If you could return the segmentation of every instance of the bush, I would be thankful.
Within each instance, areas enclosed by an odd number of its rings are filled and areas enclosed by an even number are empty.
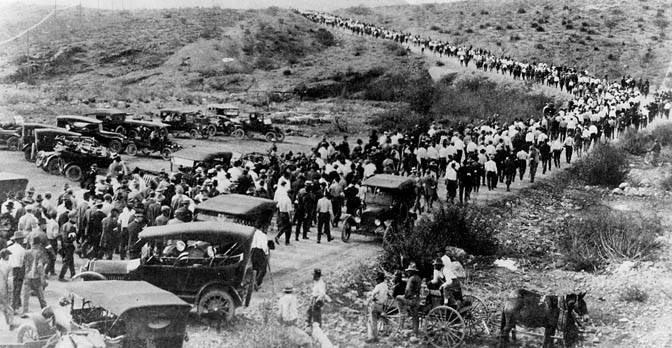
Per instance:
[[[626,179],[628,165],[625,152],[626,151],[608,144],[598,146],[586,156],[575,163],[569,170],[574,179],[585,183],[589,185],[594,185],[612,187],[616,187]]]
[[[435,31],[440,31],[441,29],[440,27],[436,25],[432,25],[430,28],[430,30]]]
[[[639,212],[615,212],[605,207],[596,207],[586,212],[579,218],[570,219],[564,224],[560,225],[556,231],[557,242],[559,251],[564,255],[570,267],[576,270],[594,271],[600,269],[610,262],[629,260],[642,260],[651,259],[660,245],[656,238],[663,232],[660,222],[657,218],[646,217]]]
[[[536,29],[537,32],[543,32],[546,30],[541,26],[537,26]]]
[[[648,151],[650,138],[645,132],[639,132],[629,129],[628,129],[625,134],[620,140],[620,145],[624,150],[633,155],[639,156],[644,154]]]
[[[508,30],[514,29],[514,28],[511,24],[507,24],[505,28]]]
[[[665,146],[672,145],[672,124],[664,124],[656,127],[651,131],[651,135],[654,139],[658,139],[661,143],[661,145]]]
[[[525,14],[526,12],[526,10],[525,9],[521,7],[521,9],[520,7],[517,11],[518,14]]]
[[[628,285],[621,289],[619,295],[619,300],[625,302],[638,302],[642,303],[646,301],[649,297],[647,293],[636,285]]]
[[[336,40],[332,33],[324,28],[319,28],[315,34],[315,38],[317,42],[326,47],[330,47],[335,45],[336,44]]]
[[[662,189],[666,190],[667,191],[671,191],[672,193],[672,175],[670,175],[663,179],[660,184]]]
[[[432,120],[430,116],[418,114],[407,108],[398,108],[396,109],[388,110],[372,115],[368,122],[373,127],[384,130],[409,129],[413,129],[417,126],[421,126],[430,124]]]
[[[415,261],[422,270],[431,270],[431,261],[448,245],[464,249],[468,253],[474,255],[493,255],[497,252],[498,244],[496,239],[492,214],[487,207],[450,205],[435,211],[433,215],[423,215],[412,229],[400,229],[394,233],[388,235],[384,244],[383,259],[383,266],[388,269],[397,269],[407,265],[409,261]]]

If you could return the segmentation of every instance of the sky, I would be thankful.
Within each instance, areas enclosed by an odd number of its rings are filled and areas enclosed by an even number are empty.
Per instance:
[[[355,6],[359,5],[372,6],[380,6],[401,4],[408,3],[413,4],[443,2],[451,2],[457,0],[241,0],[123,0],[0,0],[0,5],[4,5],[12,3],[21,3],[28,4],[68,6],[82,4],[83,7],[114,9],[168,8],[202,6],[202,7],[219,6],[225,8],[265,8],[270,6],[287,7],[326,9],[331,9]]]

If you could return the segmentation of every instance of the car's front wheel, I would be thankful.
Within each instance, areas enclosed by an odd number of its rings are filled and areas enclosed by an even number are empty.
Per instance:
[[[83,173],[81,167],[77,165],[69,165],[65,170],[65,176],[70,180],[76,182],[80,181],[81,178]]]
[[[125,151],[128,155],[133,156],[134,156],[137,154],[138,150],[137,146],[133,143],[129,143],[126,148]]]
[[[19,138],[17,137],[10,137],[7,141],[7,147],[9,151],[17,151],[19,148]]]
[[[246,135],[245,134],[244,130],[240,129],[236,129],[230,134],[234,137],[238,138],[242,138]]]
[[[348,242],[350,238],[352,232],[353,226],[349,219],[344,222],[341,233],[341,238],[344,242]]]
[[[208,316],[229,322],[233,318],[235,310],[234,302],[232,297],[229,293],[222,289],[217,288],[213,288],[206,291],[201,297],[198,302],[197,309],[198,316]]]
[[[122,143],[118,140],[113,140],[109,143],[108,147],[110,151],[116,153],[120,153],[122,149]]]
[[[216,136],[217,130],[216,126],[214,125],[209,125],[207,128],[207,134],[211,137],[212,137]]]
[[[170,160],[172,156],[172,150],[168,148],[165,148],[161,150],[160,154],[162,158],[162,159],[166,160]]]

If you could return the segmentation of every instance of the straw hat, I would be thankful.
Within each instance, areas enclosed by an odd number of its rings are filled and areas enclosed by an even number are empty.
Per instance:
[[[417,267],[415,262],[411,262],[405,271],[409,272],[410,271],[419,272],[419,269]]]
[[[283,289],[283,292],[286,293],[291,293],[295,290],[294,289],[291,283],[287,283]]]

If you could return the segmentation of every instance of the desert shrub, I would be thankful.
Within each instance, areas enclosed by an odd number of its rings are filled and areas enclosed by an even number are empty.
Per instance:
[[[411,261],[417,262],[420,268],[426,270],[431,269],[431,261],[444,247],[449,245],[464,249],[468,253],[474,255],[494,255],[498,248],[498,243],[494,236],[494,216],[486,207],[449,205],[449,206],[436,210],[434,214],[421,216],[414,227],[405,229],[401,228],[386,237],[382,259],[383,266],[388,269],[397,269],[406,265]]]
[[[497,30],[501,30],[499,31],[503,30],[503,27],[499,25],[498,24],[495,28]]]
[[[353,7],[352,7],[346,10],[350,13],[357,16],[366,16],[371,14],[372,10],[368,7],[361,5]]]
[[[429,115],[423,115],[413,111],[408,108],[402,108],[404,107],[384,111],[373,115],[372,115],[368,122],[373,127],[384,130],[407,129],[412,129],[418,126],[423,127],[431,123],[432,119]]]
[[[436,25],[432,25],[430,28],[430,30],[435,31],[440,31],[441,29],[440,27]]]
[[[384,44],[385,47],[392,55],[397,56],[406,56],[408,53],[406,49],[401,45],[395,42],[391,41],[386,41]]]
[[[670,175],[663,179],[660,184],[661,188],[667,191],[672,191],[672,175]]]
[[[659,248],[660,244],[657,238],[662,232],[660,221],[656,218],[643,216],[640,212],[633,212],[613,211],[605,207],[597,207],[584,212],[580,217],[568,220],[563,224],[557,226],[556,235],[558,248],[568,262],[569,267],[578,270],[594,271],[603,268],[607,263],[628,260],[642,260],[651,259]]]
[[[509,30],[514,29],[514,28],[511,24],[507,24],[505,28]]]
[[[649,297],[648,293],[636,285],[630,285],[623,287],[619,292],[619,300],[625,302],[638,302],[642,303],[646,301]]]
[[[219,28],[218,26],[212,26],[201,31],[200,36],[201,38],[206,39],[213,39],[218,38],[220,33]]]
[[[317,42],[326,47],[334,46],[336,44],[336,40],[332,33],[324,28],[319,28],[315,34],[315,38]]]
[[[465,31],[465,33],[474,33],[474,30],[470,28],[467,28]]]
[[[517,11],[518,14],[525,14],[526,12],[526,10],[524,8],[520,7]]]
[[[275,64],[272,58],[264,56],[260,56],[262,57],[257,58],[254,65],[256,69],[265,70],[271,70],[275,68]]]
[[[648,151],[650,138],[648,134],[644,132],[639,132],[629,129],[628,129],[624,135],[620,139],[620,145],[624,150],[633,155],[639,156],[644,154]]]
[[[517,34],[515,34],[510,36],[510,41],[520,41],[521,39],[521,37]]]
[[[608,144],[598,146],[586,156],[579,160],[569,170],[574,179],[585,183],[589,185],[595,185],[611,187],[617,186],[626,179],[628,165],[625,150]]]
[[[537,26],[536,29],[537,32],[543,32],[546,30],[541,26]]]
[[[672,124],[666,124],[660,125],[654,128],[651,132],[651,136],[656,139],[658,139],[661,143],[661,145],[665,146],[672,145]]]

